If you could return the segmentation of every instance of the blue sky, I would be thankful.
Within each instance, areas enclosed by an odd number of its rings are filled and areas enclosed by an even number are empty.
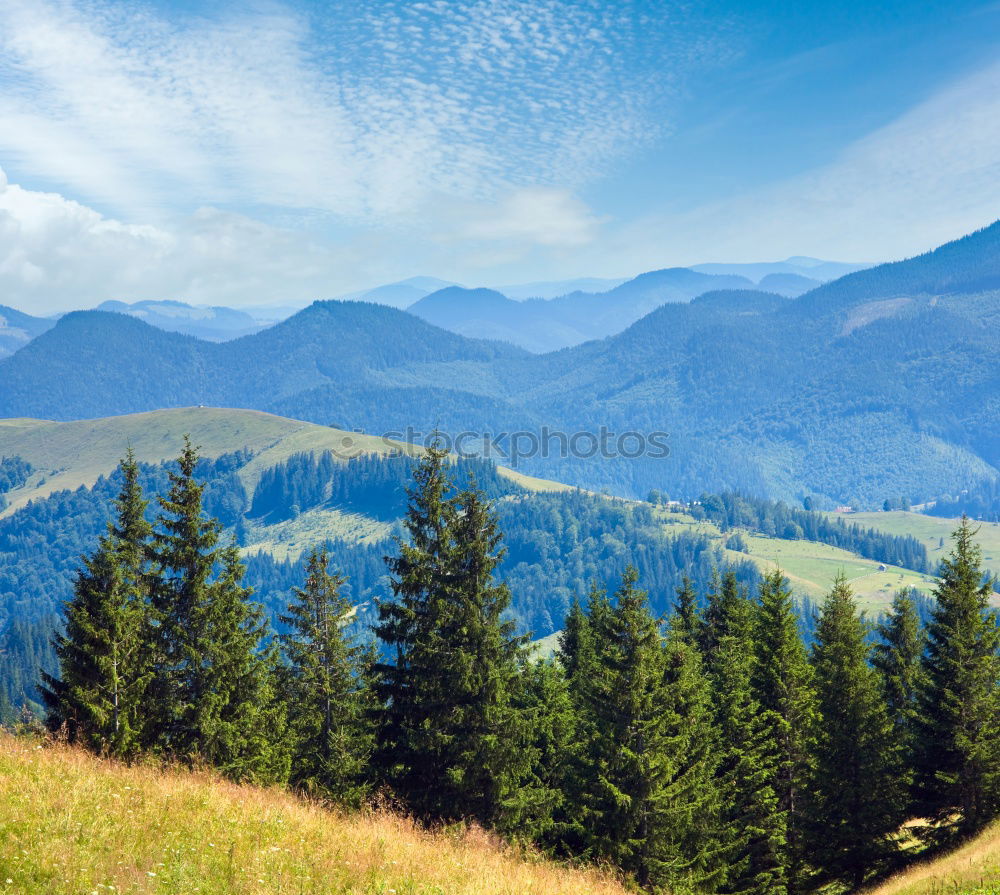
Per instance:
[[[1000,4],[957,2],[597,2],[593,0],[443,0],[330,3],[146,3],[93,0],[0,0],[0,302],[44,313],[114,299],[174,298],[199,303],[301,303],[423,273],[473,285],[586,276],[623,276],[673,264],[781,259],[793,254],[870,262],[910,255],[1000,217]]]

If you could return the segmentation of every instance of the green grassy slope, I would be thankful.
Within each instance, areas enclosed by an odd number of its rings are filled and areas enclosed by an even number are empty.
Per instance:
[[[160,463],[178,455],[183,434],[188,433],[203,455],[210,458],[245,448],[256,456],[241,472],[245,489],[251,494],[262,471],[284,461],[294,453],[331,451],[344,457],[365,453],[385,453],[393,449],[413,453],[420,449],[397,442],[251,410],[204,407],[191,407],[81,421],[59,422],[24,419],[0,420],[0,456],[21,456],[36,469],[26,487],[7,494],[10,504],[4,514],[12,513],[32,499],[42,498],[55,491],[93,485],[99,476],[110,473],[130,444],[141,462]],[[545,492],[567,488],[563,485],[505,470],[501,472],[528,490]]]
[[[889,565],[882,572],[880,563],[844,549],[808,540],[787,540],[762,536],[748,531],[735,529],[724,534],[715,525],[678,512],[663,512],[662,517],[667,528],[684,527],[700,532],[721,543],[734,534],[740,534],[748,546],[748,554],[726,549],[725,554],[729,560],[750,559],[764,572],[779,567],[786,573],[795,594],[818,599],[828,594],[837,574],[843,572],[855,593],[861,608],[874,614],[887,609],[895,592],[904,587],[912,587],[929,594],[934,585],[934,578],[911,570]]]
[[[910,534],[925,544],[930,560],[934,565],[948,551],[951,533],[958,527],[959,520],[929,516],[913,512],[894,511],[850,514],[849,521],[892,534]],[[981,522],[977,524],[979,530],[976,539],[983,549],[984,566],[994,573],[1000,575],[1000,523]],[[943,538],[944,547],[939,546]]]
[[[47,747],[0,732],[0,891],[9,895],[76,895],[90,893],[257,895],[308,893],[315,895],[444,895],[522,895],[625,895],[626,888],[597,871],[577,870],[505,849],[487,833],[429,833],[400,817],[384,812],[347,814],[331,811],[280,790],[231,785],[211,775],[117,765],[65,747]]]
[[[1000,824],[993,824],[978,836],[951,852],[933,860],[917,864],[869,891],[869,895],[955,895],[996,895],[1000,890]]]

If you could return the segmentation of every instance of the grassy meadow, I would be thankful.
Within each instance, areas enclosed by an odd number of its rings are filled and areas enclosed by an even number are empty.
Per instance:
[[[829,592],[837,575],[843,571],[855,593],[860,607],[870,613],[876,614],[888,608],[896,591],[904,587],[911,587],[930,593],[934,586],[935,578],[907,569],[891,566],[882,571],[878,561],[867,559],[847,550],[808,540],[787,540],[763,536],[744,530],[737,530],[748,546],[748,554],[725,549],[727,560],[750,559],[764,572],[780,567],[789,579],[793,591],[798,595],[819,599]],[[704,534],[721,544],[737,531],[722,533],[717,526],[678,512],[662,512],[666,534],[681,527]]]
[[[923,863],[918,863],[869,891],[867,895],[996,895],[1000,890],[1000,824],[999,822],[954,851]]]
[[[0,893],[7,895],[87,895],[108,893],[254,895],[511,895],[624,895],[626,890],[614,880],[596,871],[569,868],[505,848],[481,831],[429,833],[390,813],[342,814],[299,799],[283,791],[234,785],[209,774],[116,765],[67,747],[50,746],[0,733]]]
[[[890,512],[855,513],[844,520],[893,534],[910,534],[925,544],[932,565],[950,550],[950,535],[958,526],[959,520],[929,516],[913,512],[894,511]],[[983,549],[984,566],[996,574],[1000,574],[1000,523],[977,522],[978,530],[977,541]],[[944,546],[940,546],[943,538]]]

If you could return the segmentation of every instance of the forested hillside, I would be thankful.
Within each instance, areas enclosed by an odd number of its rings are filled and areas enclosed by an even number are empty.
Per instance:
[[[522,470],[597,490],[641,497],[654,487],[680,499],[735,488],[750,494],[797,501],[810,496],[820,508],[844,503],[871,509],[904,494],[913,504],[992,486],[1000,469],[1000,291],[995,285],[998,224],[916,259],[864,270],[791,300],[750,292],[716,292],[687,304],[665,304],[612,338],[534,357],[512,346],[464,338],[392,309],[357,303],[320,302],[265,332],[217,345],[159,331],[118,314],[73,314],[0,365],[0,415],[69,419],[192,404],[253,407],[326,424],[359,426],[370,433],[443,430],[509,435],[520,430],[594,433],[604,426],[615,432],[669,432],[670,459],[569,456],[539,450],[519,459]]]
[[[349,577],[345,593],[360,610],[359,620],[370,622],[374,597],[386,595],[384,559],[399,528],[415,460],[403,454],[362,454],[346,461],[321,448],[336,443],[341,433],[263,415],[206,410],[93,422],[42,428],[39,440],[8,441],[33,452],[36,462],[74,456],[77,465],[54,475],[79,486],[51,491],[39,473],[25,476],[26,462],[18,458],[6,462],[11,475],[33,499],[0,518],[0,675],[8,708],[37,700],[34,670],[37,662],[50,669],[53,657],[47,642],[63,602],[69,595],[79,559],[110,519],[111,499],[121,484],[112,459],[99,466],[85,452],[106,450],[104,439],[116,436],[123,451],[133,425],[139,457],[175,448],[179,435],[164,443],[157,428],[178,415],[188,424],[201,420],[201,433],[217,455],[202,457],[195,474],[205,481],[204,507],[242,548],[248,563],[247,580],[276,625],[290,588],[302,577],[307,547],[327,543],[334,563]],[[657,612],[666,612],[683,574],[704,589],[715,571],[732,566],[747,585],[757,580],[758,569],[746,558],[723,556],[720,544],[682,526],[670,535],[648,504],[617,501],[577,491],[537,491],[538,487],[480,460],[460,461],[455,471],[462,482],[471,475],[497,506],[508,550],[501,568],[512,589],[511,616],[520,630],[540,638],[557,631],[572,601],[595,584],[609,587],[629,564],[637,566]],[[174,463],[141,463],[140,482],[146,492],[162,493]],[[221,454],[218,447],[227,441],[235,450]]]

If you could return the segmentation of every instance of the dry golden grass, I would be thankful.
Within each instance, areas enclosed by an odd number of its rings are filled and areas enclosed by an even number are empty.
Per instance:
[[[84,893],[278,893],[367,893],[385,895],[456,895],[463,893],[624,895],[624,887],[595,871],[573,869],[504,849],[485,833],[431,834],[390,813],[341,814],[298,799],[283,791],[232,785],[208,774],[115,765],[63,746],[39,746],[36,742],[0,734],[0,893],[66,895]]]
[[[1000,822],[990,827],[977,837],[954,851],[936,859],[917,864],[870,891],[869,895],[965,895],[969,893],[980,893],[984,895],[1000,892]]]

